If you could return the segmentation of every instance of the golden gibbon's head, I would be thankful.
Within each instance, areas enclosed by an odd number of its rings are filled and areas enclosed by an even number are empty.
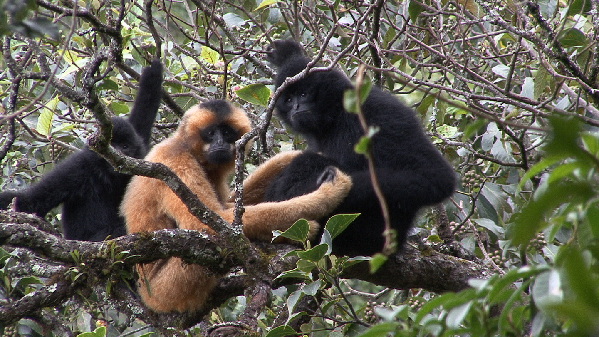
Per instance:
[[[235,141],[239,139],[244,134],[251,130],[251,125],[249,119],[244,111],[223,100],[211,100],[197,105],[189,109],[184,115],[178,130],[178,137],[190,146],[191,150],[198,159],[214,165],[220,165],[232,162],[235,157]]]

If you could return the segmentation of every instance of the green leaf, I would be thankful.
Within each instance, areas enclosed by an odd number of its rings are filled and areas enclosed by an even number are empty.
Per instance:
[[[304,295],[304,293],[300,290],[299,290],[292,292],[288,297],[286,303],[287,303],[289,318],[291,318],[293,312],[298,302]]]
[[[355,145],[354,150],[356,153],[364,155],[368,154],[370,149],[371,143],[371,138],[367,136],[362,136],[359,140],[357,144]]]
[[[259,10],[263,8],[267,7],[279,2],[279,0],[264,0],[253,10],[255,11]]]
[[[471,309],[473,302],[468,302],[452,309],[451,309],[447,315],[446,320],[447,326],[454,329],[459,327],[462,323]]]
[[[45,136],[49,136],[52,132],[52,122],[54,115],[54,111],[56,110],[60,97],[56,96],[47,103],[40,114],[37,122],[36,131]]]
[[[562,33],[558,39],[562,45],[562,46],[567,47],[574,47],[587,46],[588,42],[586,37],[584,33],[579,30],[575,28],[571,28],[566,30]]]
[[[373,86],[373,82],[371,80],[368,76],[364,75],[361,83],[359,88],[359,92],[360,102],[364,103],[368,97],[370,93]]]
[[[307,273],[297,269],[292,270],[283,272],[276,277],[276,279],[283,279],[287,278],[304,280],[309,281],[310,279],[308,274]]]
[[[106,327],[102,326],[97,328],[92,332],[87,332],[79,334],[77,337],[105,337],[106,335]]]
[[[526,77],[523,84],[522,85],[522,89],[520,94],[524,97],[531,98],[529,99],[534,99],[535,89],[534,91],[535,87],[534,79],[531,77]]]
[[[552,18],[556,11],[558,4],[558,0],[537,0],[539,5],[542,16],[546,19],[548,19]]]
[[[558,162],[562,160],[560,157],[551,156],[553,157],[547,157],[542,159],[536,164],[529,169],[524,175],[520,181],[518,187],[519,191],[524,185],[527,182],[533,177],[537,175]]]
[[[318,291],[322,285],[322,280],[317,280],[313,282],[304,286],[302,289],[302,290],[306,295],[315,296]]]
[[[209,47],[205,46],[202,46],[201,50],[200,57],[206,61],[212,64],[215,64],[221,60],[220,56],[217,51],[214,50]]]
[[[570,287],[576,295],[577,300],[592,308],[599,308],[599,297],[598,292],[599,286],[599,282],[592,277],[593,274],[585,262],[585,260],[580,250],[574,246],[563,246],[563,259],[560,263],[564,269]]]
[[[111,79],[107,78],[105,78],[98,86],[99,89],[104,89],[108,90],[119,91],[119,86],[116,82]]]
[[[394,331],[399,328],[399,323],[397,322],[383,322],[385,323],[378,324],[370,328],[365,332],[362,334],[358,336],[360,337],[383,337],[387,336]]]
[[[266,337],[281,337],[293,335],[297,335],[297,333],[292,327],[285,325],[281,326],[279,326],[269,331]]]
[[[346,111],[352,113],[358,113],[357,102],[357,98],[355,90],[351,89],[347,89],[344,93],[343,98],[343,106]]]
[[[484,119],[477,119],[467,125],[464,131],[464,135],[463,137],[464,139],[468,139],[475,135],[478,131],[486,127],[488,123],[488,121]]]
[[[360,214],[338,214],[331,217],[326,223],[325,228],[330,234],[333,239],[335,238],[345,230]]]
[[[331,254],[333,245],[332,243],[332,239],[331,235],[327,229],[325,228],[323,231],[320,242],[320,244],[324,244],[328,245],[327,255]]]
[[[548,156],[557,156],[562,158],[575,157],[578,159],[588,160],[586,153],[579,147],[579,138],[582,128],[581,123],[577,120],[572,118],[550,117],[549,120],[552,127],[552,135],[547,145],[543,148]]]
[[[592,234],[594,238],[599,238],[599,205],[596,203],[592,204],[587,211],[587,218],[590,228]]]
[[[268,101],[271,95],[271,90],[263,84],[255,83],[256,84],[251,84],[245,87],[240,89],[235,92],[240,98],[250,103],[255,104],[262,106],[268,106]]]
[[[536,73],[534,80],[534,99],[538,99],[547,89],[551,87],[551,81],[552,77],[551,76],[544,66],[540,65]]]
[[[421,307],[416,316],[415,321],[420,324],[424,318],[435,309],[441,308],[445,310],[449,310],[455,307],[460,306],[471,301],[478,296],[477,292],[474,288],[470,288],[457,293],[447,293],[440,296],[432,299],[427,302]]]
[[[541,274],[536,277],[532,289],[532,295],[537,306],[542,309],[546,309],[549,305],[559,303],[563,300],[564,294],[562,287],[562,284],[559,273],[555,270],[550,270]]]
[[[128,113],[129,113],[129,106],[123,103],[114,101],[109,104],[109,108],[117,115],[124,115]]]
[[[300,219],[284,232],[279,235],[281,236],[295,241],[304,242],[308,239],[309,229],[309,224],[307,220],[303,219]]]
[[[324,244],[320,244],[308,250],[304,251],[299,251],[298,250],[297,255],[302,259],[308,260],[312,262],[317,262],[321,260],[326,254],[328,250],[328,245]]]
[[[566,183],[551,184],[544,190],[540,189],[536,192],[533,199],[528,204],[524,206],[521,212],[516,218],[516,223],[510,227],[510,235],[515,245],[522,245],[526,244],[541,230],[546,226],[545,217],[549,212],[554,210],[566,201],[574,203],[580,200],[586,200],[594,195],[594,191],[588,183],[584,182],[564,182]]]
[[[147,337],[152,336],[156,334],[155,332],[149,332],[147,333],[146,333],[142,335],[138,336],[141,337]]]
[[[444,124],[436,128],[436,131],[445,138],[453,138],[457,136],[459,132],[458,128],[454,126],[446,125],[448,124]]]
[[[419,2],[415,1],[410,1],[408,8],[408,12],[411,20],[413,22],[415,22],[420,14],[424,11],[424,8]]]
[[[387,256],[383,255],[384,254],[376,253],[369,262],[370,266],[370,273],[372,274],[376,273],[381,266],[388,260]]]
[[[581,135],[583,142],[584,146],[587,150],[590,153],[596,156],[599,155],[599,137],[597,134],[593,133],[584,133]]]
[[[592,7],[591,4],[592,0],[574,0],[570,5],[568,8],[567,15],[570,16],[582,13],[585,13],[590,11]]]
[[[421,115],[426,115],[428,109],[436,99],[435,95],[428,95],[422,99],[420,103],[416,108],[416,111]]]

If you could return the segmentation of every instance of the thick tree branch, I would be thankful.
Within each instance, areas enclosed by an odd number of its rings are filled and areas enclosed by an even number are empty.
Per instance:
[[[172,256],[181,257],[185,262],[203,264],[220,275],[237,266],[244,266],[246,262],[236,258],[234,252],[219,238],[203,234],[196,231],[177,229],[167,229],[145,234],[133,234],[102,242],[84,242],[65,239],[39,229],[45,222],[28,214],[0,211],[0,242],[2,246],[21,247],[67,267],[74,267],[81,276],[76,278],[68,278],[69,273],[57,275],[53,283],[20,299],[0,305],[0,322],[8,323],[33,314],[44,307],[54,307],[84,290],[105,289],[105,284],[114,278],[120,270],[131,269],[135,264],[145,263]],[[355,278],[396,289],[423,288],[434,292],[457,291],[466,288],[470,278],[488,278],[491,274],[489,268],[478,261],[470,261],[437,252],[431,249],[424,252],[409,246],[403,252],[390,257],[388,262],[374,275],[369,274],[367,263],[358,264],[345,272],[344,277]],[[245,288],[251,304],[243,322],[251,326],[252,321],[249,317],[268,301],[270,282],[255,282],[246,276],[225,277],[213,295],[207,310],[220,304],[228,298],[241,294]],[[141,305],[138,298],[123,283],[104,299],[108,304],[117,299],[115,306],[125,311],[138,312],[138,317],[151,324],[169,326],[187,327],[199,322],[207,311],[190,315],[171,314],[167,315],[158,315],[145,309],[139,314]],[[283,271],[295,268],[296,258],[286,256],[295,246],[260,243],[258,246],[267,259],[268,271],[261,277],[271,281]]]

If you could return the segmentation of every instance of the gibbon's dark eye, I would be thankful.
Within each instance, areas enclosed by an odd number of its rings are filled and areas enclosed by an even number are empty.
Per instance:
[[[125,144],[124,144],[120,147],[125,150],[129,148],[129,145]]]
[[[286,103],[291,103],[292,102],[292,98],[291,97],[287,97],[285,100]]]
[[[302,94],[301,92],[299,96],[301,97],[305,97],[308,95],[304,92],[302,92]]]

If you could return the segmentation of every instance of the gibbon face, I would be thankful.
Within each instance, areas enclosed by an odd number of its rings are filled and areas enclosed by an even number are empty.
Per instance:
[[[235,143],[242,135],[251,130],[251,124],[245,113],[240,109],[233,106],[223,100],[212,100],[200,104],[190,109],[185,115],[180,129],[183,134],[182,136],[189,142],[193,153],[203,162],[214,165],[220,165],[229,163],[233,161],[235,156]]]
[[[208,128],[201,130],[200,135],[205,144],[204,143],[204,148],[206,155],[206,159],[209,163],[218,165],[226,163],[234,159],[235,151],[235,141],[240,138],[239,132],[224,122],[218,124],[209,126]]]

